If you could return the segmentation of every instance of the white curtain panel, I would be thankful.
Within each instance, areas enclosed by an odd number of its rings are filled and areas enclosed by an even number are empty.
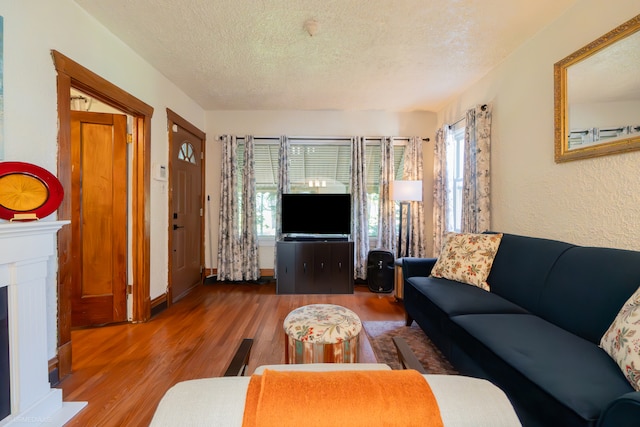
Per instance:
[[[433,257],[439,256],[444,236],[448,229],[447,225],[448,212],[451,208],[449,201],[451,196],[448,191],[447,176],[447,149],[449,134],[449,126],[446,125],[437,130],[435,139],[434,152],[433,181],[434,179],[433,196]]]
[[[421,200],[420,202],[409,202],[408,208],[411,209],[411,220],[409,252],[401,255],[411,257],[425,257],[426,250],[425,239],[425,227],[424,204]],[[421,137],[411,137],[405,150],[403,180],[423,180],[423,165],[422,146],[423,142]],[[402,234],[403,241],[402,248],[406,246],[406,229]]]
[[[218,281],[237,281],[243,278],[241,269],[242,253],[239,231],[239,203],[237,191],[237,170],[237,140],[235,136],[225,135],[222,138],[222,152],[220,200],[218,250],[218,257],[217,262],[218,266],[217,277]]]
[[[366,178],[366,159],[365,155],[366,151],[365,139],[362,137],[353,137],[351,147],[351,192],[352,214],[352,224],[351,237],[354,243],[354,278],[366,279],[367,275],[367,258],[369,250],[368,225],[368,212]]]
[[[381,142],[380,178],[379,180],[378,239],[378,248],[391,251],[395,255],[396,251],[395,212],[395,202],[391,199],[390,188],[390,184],[394,179],[394,159],[393,140],[388,137],[382,137]]]
[[[281,218],[281,210],[282,194],[290,192],[289,169],[290,164],[289,159],[289,149],[290,145],[289,140],[286,136],[281,136],[279,143],[279,169],[276,208],[276,214],[275,237],[276,243],[282,239]],[[274,278],[277,278],[277,249],[274,253]]]
[[[242,197],[242,237],[241,241],[242,247],[242,259],[240,267],[242,271],[244,280],[258,280],[260,277],[257,225],[255,212],[256,210],[256,187],[255,172],[254,149],[254,137],[249,135],[245,137],[244,163]]]
[[[461,228],[462,232],[478,233],[490,230],[490,164],[491,118],[492,105],[486,104],[467,111],[466,116],[463,189],[462,201]]]

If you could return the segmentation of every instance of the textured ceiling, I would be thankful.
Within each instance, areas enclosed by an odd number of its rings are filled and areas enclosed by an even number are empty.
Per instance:
[[[74,0],[83,8],[191,97],[205,110],[338,110],[436,111],[451,98],[479,79],[527,40],[571,6],[576,0],[244,0]],[[312,37],[304,30],[304,23],[311,18],[318,22],[317,32]]]

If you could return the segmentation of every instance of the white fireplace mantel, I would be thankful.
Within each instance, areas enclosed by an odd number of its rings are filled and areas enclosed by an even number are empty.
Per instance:
[[[86,402],[63,402],[61,390],[50,387],[48,372],[46,294],[47,296],[47,283],[55,283],[55,279],[48,281],[48,263],[55,251],[57,231],[70,221],[36,221],[32,222],[0,223],[0,287],[8,287],[8,308],[11,397],[11,415],[0,421],[0,426],[62,426],[86,405]]]

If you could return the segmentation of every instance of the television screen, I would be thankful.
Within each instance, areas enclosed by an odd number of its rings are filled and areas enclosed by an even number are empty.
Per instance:
[[[287,234],[319,234],[348,235],[351,231],[351,194],[283,194],[281,207],[282,233]]]

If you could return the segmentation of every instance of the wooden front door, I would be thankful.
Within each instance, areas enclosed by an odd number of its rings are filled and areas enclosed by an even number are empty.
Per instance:
[[[72,203],[72,327],[127,321],[126,287],[127,279],[127,195],[126,116],[109,114],[71,111]]]
[[[171,253],[171,298],[173,303],[186,294],[191,288],[201,283],[203,270],[202,261],[202,221],[203,217],[202,194],[202,166],[203,140],[177,125],[173,125],[171,141],[171,214],[170,229],[172,246]]]

